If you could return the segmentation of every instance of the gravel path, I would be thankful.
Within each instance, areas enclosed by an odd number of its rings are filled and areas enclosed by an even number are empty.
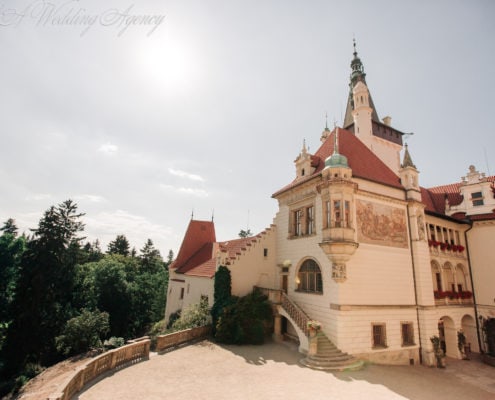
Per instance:
[[[89,387],[76,398],[81,400],[100,399],[171,399],[178,400],[211,399],[219,400],[226,399],[268,399],[275,400],[308,399],[315,400],[362,399],[461,400],[484,400],[495,399],[495,369],[475,361],[448,360],[447,369],[439,369],[420,366],[389,366],[367,365],[362,371],[332,373],[312,370],[299,364],[300,354],[285,344],[271,343],[261,346],[220,346],[209,341],[203,341],[165,354],[153,355],[149,360],[110,374]]]

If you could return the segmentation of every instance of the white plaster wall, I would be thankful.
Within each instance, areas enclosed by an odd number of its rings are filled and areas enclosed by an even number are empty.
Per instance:
[[[360,243],[360,246],[347,264],[347,281],[341,284],[338,304],[378,305],[411,305],[415,303],[413,276],[410,250],[406,249],[373,245]],[[431,273],[428,278],[431,280]]]
[[[185,293],[183,303],[183,310],[192,304],[198,304],[200,301],[202,295],[208,296],[209,305],[210,307],[213,305],[214,283],[214,278],[201,277],[189,276],[185,275]]]
[[[253,286],[258,286],[268,288],[279,288],[277,260],[276,237],[276,227],[272,226],[265,234],[261,234],[256,243],[246,247],[246,250],[235,260],[231,262],[231,265],[226,265],[231,272],[232,282],[232,294],[238,296],[243,296],[253,291]],[[267,257],[264,256],[264,249],[268,250]]]
[[[419,342],[417,320],[416,312],[414,306],[409,308],[364,308],[360,310],[346,311],[342,311],[338,312],[338,338],[335,344],[342,350],[352,354],[366,353],[371,352],[378,352],[410,350],[411,347],[418,348]],[[383,349],[372,349],[372,323],[386,324],[386,338],[387,348]],[[413,324],[415,340],[415,346],[402,346],[401,329],[401,322],[409,322]]]
[[[402,146],[383,139],[376,136],[372,136],[371,144],[373,151],[392,171],[397,174],[399,170],[400,166],[400,151],[402,150]]]
[[[183,305],[183,299],[180,299],[181,288],[185,288],[185,282],[181,282],[173,280],[172,276],[176,275],[172,272],[170,275],[168,287],[166,307],[165,312],[165,317],[164,315],[165,320],[168,320],[169,316],[173,313],[181,309]]]
[[[474,286],[477,304],[480,306],[495,306],[495,221],[475,223],[473,227],[467,234]]]

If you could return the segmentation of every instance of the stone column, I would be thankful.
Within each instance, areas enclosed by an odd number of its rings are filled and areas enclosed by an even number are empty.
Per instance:
[[[280,314],[276,314],[275,316],[274,314],[274,330],[273,339],[276,341],[283,341],[282,328],[282,317]]]

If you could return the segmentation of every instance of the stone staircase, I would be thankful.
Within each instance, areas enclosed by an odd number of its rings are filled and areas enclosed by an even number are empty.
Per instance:
[[[281,290],[256,287],[266,295],[275,308],[280,307],[285,311],[287,318],[291,320],[297,331],[298,329],[309,344],[308,356],[301,360],[301,364],[314,369],[339,371],[348,370],[358,370],[362,368],[364,363],[351,355],[343,352],[336,347],[321,330],[315,334],[308,329],[308,324],[310,317],[291,299]]]
[[[324,370],[342,371],[345,370],[358,370],[362,368],[364,364],[363,361],[357,359],[351,355],[345,353],[340,350],[328,339],[324,333],[320,331],[310,340],[317,340],[317,345],[316,354],[310,354],[309,352],[306,358],[300,360],[301,364],[302,364],[313,369]]]

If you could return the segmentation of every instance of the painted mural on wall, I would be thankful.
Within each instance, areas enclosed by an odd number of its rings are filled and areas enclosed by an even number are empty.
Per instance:
[[[408,247],[407,236],[406,217],[405,210],[367,201],[357,200],[356,207],[357,219],[358,241],[365,243],[387,246],[406,248]]]

